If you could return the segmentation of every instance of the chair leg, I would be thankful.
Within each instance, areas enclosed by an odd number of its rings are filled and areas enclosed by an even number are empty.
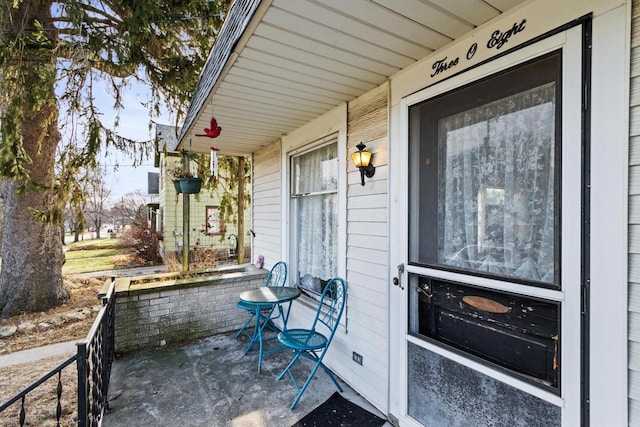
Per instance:
[[[319,366],[320,366],[322,361],[318,360],[305,382],[304,384],[299,390],[298,394],[294,400],[291,406],[291,410],[295,409],[296,406],[301,397],[313,378],[317,371]]]
[[[251,350],[251,349],[258,338],[259,336],[259,327],[260,323],[258,318],[256,318],[256,321],[254,327],[254,331],[253,336],[250,336],[250,340],[245,350],[244,356],[245,355]],[[251,317],[256,317],[255,314]],[[249,336],[248,333],[247,336]]]
[[[236,333],[233,337],[237,338],[242,334],[244,333],[250,340],[254,337],[246,331],[246,329],[249,324],[255,317],[255,312],[251,311],[249,316],[248,318],[242,326]],[[268,320],[269,322],[269,327],[275,332],[280,332],[270,320]],[[263,315],[260,317],[264,319]]]
[[[290,368],[293,366],[300,356],[300,353],[294,352],[295,356],[294,357],[287,366],[280,374],[277,378],[277,380],[281,380],[286,372],[287,373],[288,373],[293,383],[298,390],[299,388],[292,373],[291,372]]]
[[[337,381],[335,377],[331,371],[323,364],[325,363],[320,362],[320,365],[327,374],[332,380],[335,385],[340,392],[343,392],[343,390],[339,383]]]
[[[280,331],[274,324],[270,315],[264,316],[260,312],[260,320],[262,324],[263,322],[263,330],[267,327],[271,329],[274,333],[279,333]]]
[[[281,332],[275,324],[270,320],[269,320],[267,325],[273,332],[277,333]]]
[[[298,391],[298,394],[291,405],[291,409],[293,410],[316,373],[319,367],[321,367],[331,379],[336,386],[340,393],[344,391],[331,371],[321,362],[324,356],[324,352],[319,356],[312,352],[298,351],[294,350],[295,356],[292,360],[277,378],[278,380],[282,379],[285,373],[288,373],[294,385]],[[302,387],[299,387],[290,369],[300,356],[302,356],[314,362],[314,366]]]
[[[250,338],[252,337],[247,333],[245,329],[249,324],[251,321],[255,316],[253,312],[252,311],[249,317],[239,330],[237,332],[234,336],[236,338],[237,338],[243,333],[249,337]]]

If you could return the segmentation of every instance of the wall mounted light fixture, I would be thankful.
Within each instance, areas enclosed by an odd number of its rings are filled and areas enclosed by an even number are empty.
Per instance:
[[[366,150],[365,151],[366,145],[361,142],[355,147],[359,150],[352,154],[352,160],[356,168],[360,169],[361,179],[361,185],[364,186],[365,184],[365,176],[369,178],[373,177],[375,173],[375,167],[371,163],[371,158],[372,154]]]

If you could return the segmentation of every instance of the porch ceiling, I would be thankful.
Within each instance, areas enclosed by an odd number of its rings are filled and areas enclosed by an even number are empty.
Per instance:
[[[525,0],[262,0],[235,0],[206,65],[188,111],[179,139],[180,147],[205,154],[213,144],[225,155],[248,155],[337,106],[359,96],[387,80],[392,75]],[[223,130],[217,139],[194,136],[209,127],[212,114]]]

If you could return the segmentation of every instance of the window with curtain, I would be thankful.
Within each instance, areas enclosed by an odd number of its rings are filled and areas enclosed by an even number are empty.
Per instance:
[[[206,235],[218,235],[222,233],[222,225],[220,219],[220,214],[218,206],[206,206]]]
[[[411,218],[410,257],[416,263],[524,281],[540,282],[559,287],[559,213],[559,146],[559,71],[557,55],[550,55],[544,59],[518,67],[496,77],[481,82],[411,108],[411,150],[418,155],[411,162]]]
[[[337,275],[338,225],[338,173],[337,138],[333,137],[328,143],[291,157],[291,173],[292,243],[292,257],[294,277],[299,287],[313,293],[321,293],[329,280]]]

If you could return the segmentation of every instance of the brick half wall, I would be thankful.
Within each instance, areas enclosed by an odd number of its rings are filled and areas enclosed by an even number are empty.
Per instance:
[[[170,279],[163,281],[136,285],[133,279],[139,282],[141,278],[122,278],[116,279],[116,299],[115,342],[116,352],[123,353],[162,346],[171,343],[190,340],[236,330],[247,320],[247,313],[235,307],[241,292],[259,287],[264,285],[268,271],[246,265],[231,271],[221,271],[212,276],[195,279]]]

